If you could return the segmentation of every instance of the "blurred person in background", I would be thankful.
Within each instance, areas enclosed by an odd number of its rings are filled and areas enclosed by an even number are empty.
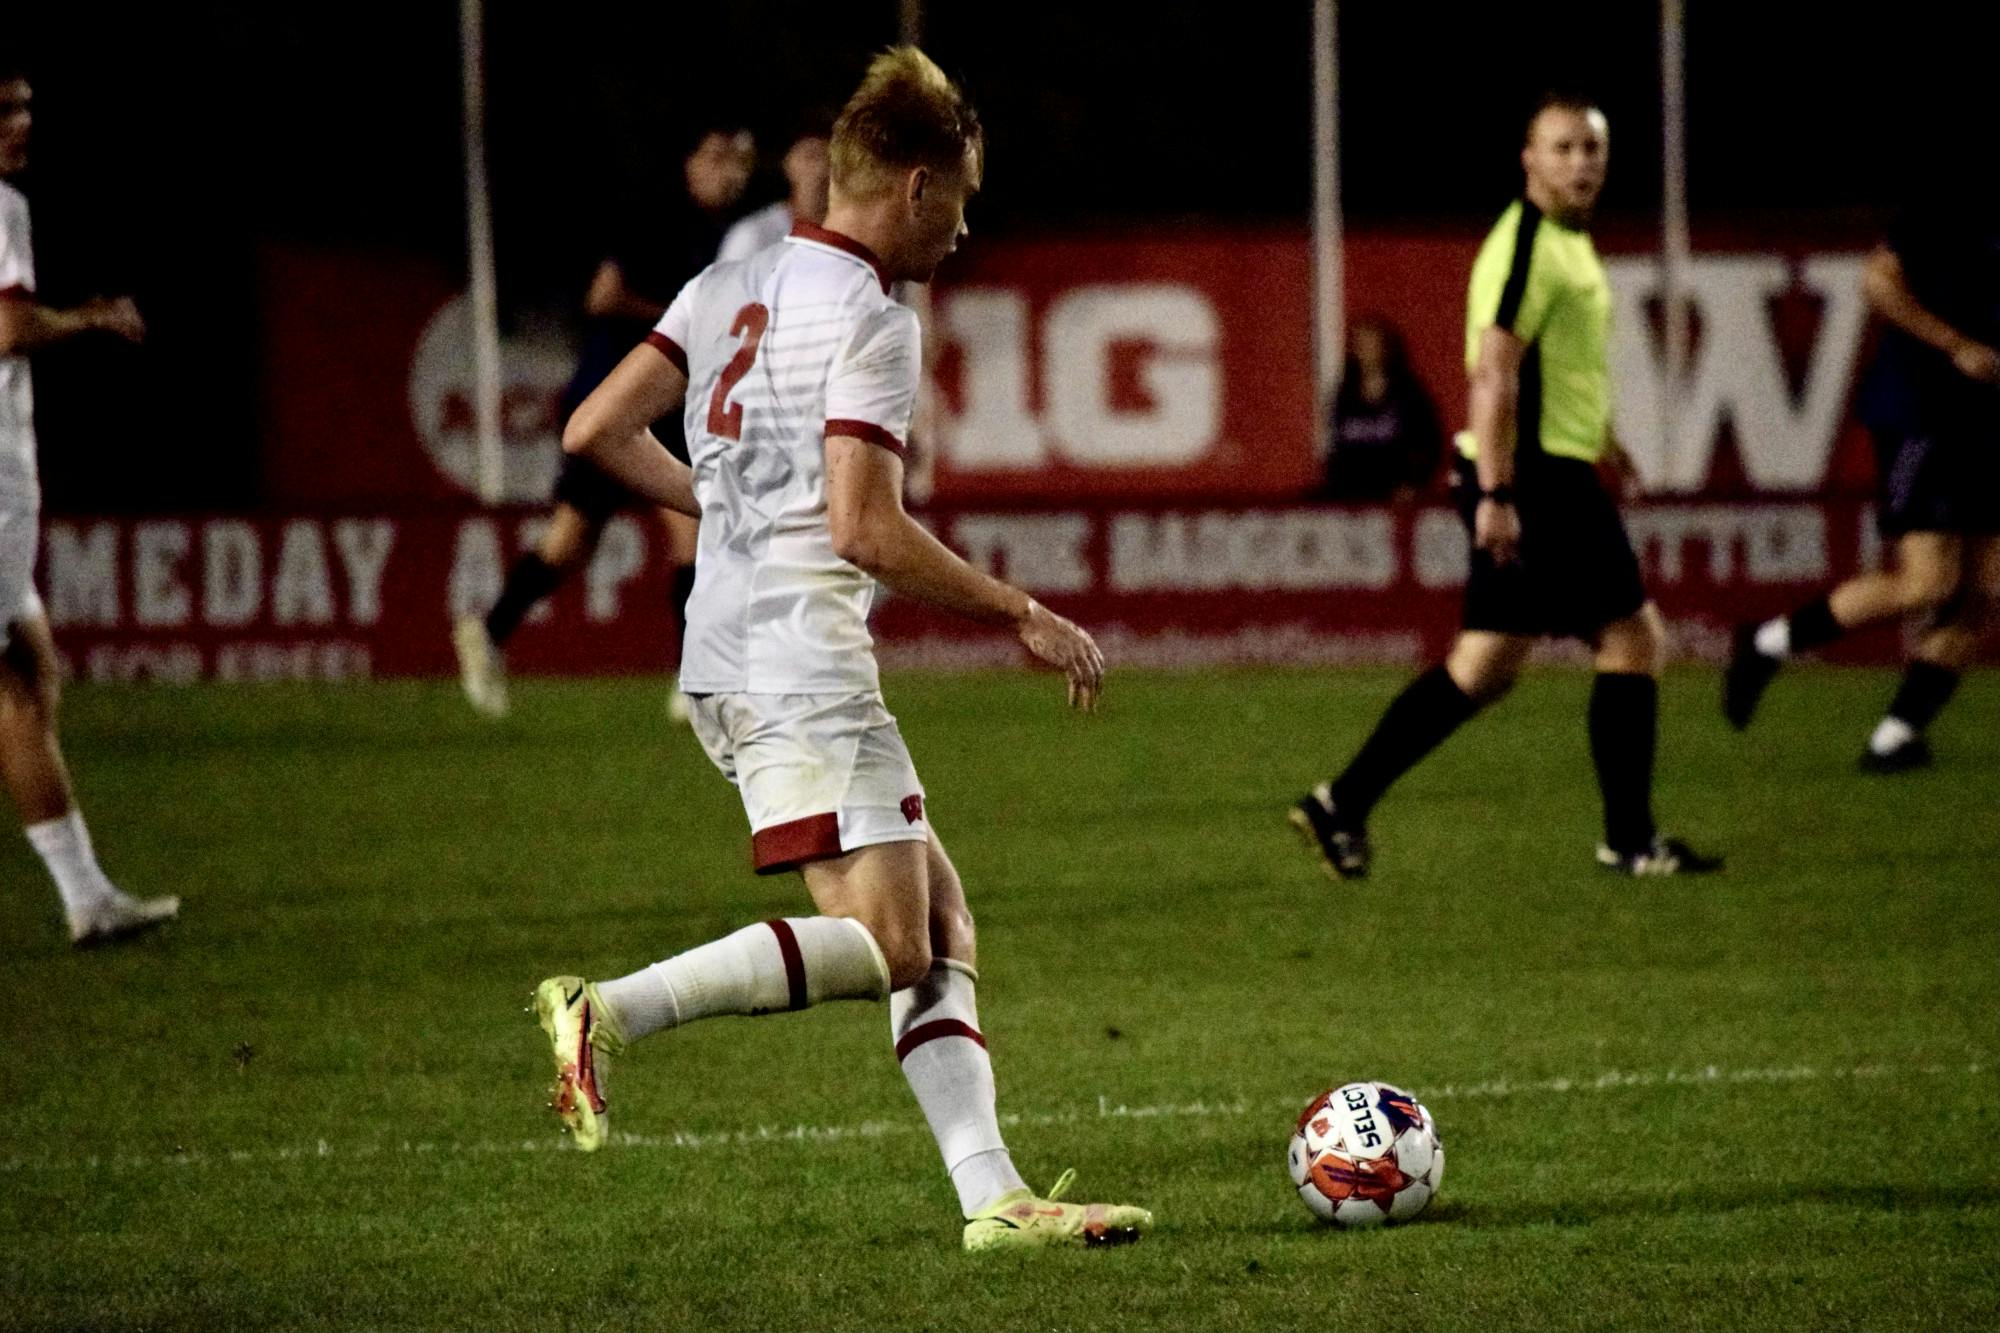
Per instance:
[[[719,263],[745,259],[770,245],[783,241],[798,220],[819,224],[824,221],[828,205],[830,117],[816,112],[805,119],[782,159],[781,168],[789,190],[785,198],[753,211],[737,221],[724,237],[716,257]]]
[[[1925,730],[1951,697],[1991,623],[2000,593],[2000,209],[1988,194],[1912,212],[1898,221],[1866,267],[1863,288],[1871,307],[1887,324],[1861,400],[1861,412],[1877,443],[1880,530],[1895,546],[1894,569],[1857,575],[1781,617],[1739,627],[1724,681],[1724,715],[1739,729],[1747,727],[1765,690],[1783,662],[1871,624],[1914,614],[1927,617],[1897,691],[1860,756],[1866,772],[1895,774],[1933,762]]]
[[[1328,451],[1321,497],[1342,503],[1379,503],[1407,499],[1429,486],[1442,454],[1443,443],[1436,403],[1411,369],[1401,334],[1384,319],[1357,320],[1348,333],[1348,351],[1341,383],[1328,407]]]
[[[1602,801],[1604,838],[1595,855],[1600,866],[1630,877],[1713,872],[1721,864],[1658,832],[1652,810],[1660,667],[1666,634],[1599,466],[1611,451],[1609,369],[1611,287],[1586,229],[1605,178],[1609,131],[1602,111],[1587,98],[1549,93],[1529,118],[1521,160],[1526,186],[1483,243],[1471,275],[1465,322],[1472,427],[1458,437],[1457,494],[1473,541],[1461,629],[1445,661],[1418,677],[1393,701],[1347,768],[1297,801],[1289,816],[1337,879],[1364,876],[1372,860],[1365,821],[1391,785],[1476,714],[1509,691],[1537,638],[1574,636],[1591,646],[1595,671],[1588,712],[1588,735]]]
[[[39,539],[40,496],[29,354],[54,344],[101,335],[139,343],[146,329],[131,298],[93,299],[66,309],[45,304],[38,298],[27,200],[11,183],[27,167],[32,120],[30,83],[21,69],[0,64],[0,772],[30,841],[54,880],[64,906],[72,943],[82,947],[124,938],[156,927],[178,915],[178,897],[136,898],[118,889],[99,866],[86,825],[77,806],[57,734],[60,668],[48,621],[32,580]]]
[[[598,263],[584,297],[585,326],[579,366],[562,398],[559,415],[563,422],[634,346],[643,341],[682,284],[713,262],[730,216],[748,186],[756,157],[753,134],[732,119],[704,125],[681,164],[681,187],[666,211],[629,221]],[[609,517],[639,502],[631,493],[586,460],[565,455],[555,484],[553,510],[539,543],[510,568],[498,598],[485,617],[463,616],[453,628],[465,696],[477,712],[504,717],[508,707],[503,649],[528,613],[592,557]],[[694,575],[695,521],[661,510],[672,570],[675,624],[682,625]],[[678,416],[655,423],[655,434],[670,453],[685,460],[686,444]],[[676,687],[669,702],[675,720],[686,721],[686,702]]]

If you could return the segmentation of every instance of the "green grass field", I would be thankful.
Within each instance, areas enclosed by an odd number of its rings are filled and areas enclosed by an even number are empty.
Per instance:
[[[1134,1249],[977,1259],[959,1253],[955,1200],[888,1049],[886,1007],[839,1004],[801,1015],[715,1021],[645,1043],[613,1071],[616,1146],[591,1158],[564,1149],[544,1107],[547,1049],[522,1004],[545,973],[616,974],[806,901],[797,880],[751,877],[740,807],[687,734],[667,727],[658,683],[517,684],[515,718],[481,726],[444,684],[334,689],[74,689],[65,734],[106,866],[137,891],[182,893],[185,919],[163,937],[80,957],[64,948],[53,892],[21,839],[0,840],[0,941],[7,958],[0,1110],[0,1328],[860,1329],[1985,1328],[2000,1320],[2000,952],[2000,674],[1975,676],[1936,731],[1939,767],[1894,781],[1857,776],[1852,760],[1891,684],[1883,675],[1825,669],[1780,680],[1748,741],[1715,716],[1711,673],[1667,680],[1660,810],[1670,828],[1731,856],[1718,880],[1631,884],[1597,872],[1582,674],[1541,672],[1394,792],[1377,817],[1377,876],[1360,888],[1331,885],[1282,821],[1286,804],[1349,751],[1402,678],[1387,672],[1115,676],[1101,717],[1066,716],[1057,683],[1025,675],[893,680],[888,688],[981,921],[983,1010],[1016,1159],[1039,1185],[1076,1166],[1080,1194],[1148,1203],[1160,1228]],[[1365,1076],[1400,1082],[1429,1101],[1451,1162],[1437,1204],[1414,1226],[1348,1235],[1317,1227],[1291,1193],[1283,1156],[1295,1110],[1326,1084]]]

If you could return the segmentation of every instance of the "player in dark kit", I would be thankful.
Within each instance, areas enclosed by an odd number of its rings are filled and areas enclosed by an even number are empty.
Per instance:
[[[633,347],[642,342],[680,287],[714,260],[730,214],[749,184],[756,149],[749,130],[721,121],[700,131],[682,164],[683,197],[614,243],[594,272],[583,303],[587,317],[579,365],[560,403],[563,422]],[[487,716],[503,716],[509,707],[501,652],[527,614],[591,557],[611,515],[639,502],[589,461],[565,455],[553,490],[554,510],[538,545],[511,566],[499,597],[485,617],[463,617],[453,629],[467,701]],[[677,620],[682,619],[693,580],[694,522],[662,511],[675,568],[674,595]],[[676,457],[686,458],[679,417],[655,423],[655,434]],[[676,717],[683,700],[675,692]]]
[[[1888,324],[1862,399],[1862,411],[1878,445],[1880,530],[1896,545],[1895,569],[1853,577],[1784,617],[1739,628],[1724,685],[1724,713],[1738,729],[1748,726],[1760,698],[1783,661],[1873,623],[1914,613],[1929,616],[1899,687],[1860,760],[1864,772],[1891,773],[1923,766],[1933,758],[1923,732],[1951,697],[2000,601],[2000,333],[2000,208],[1988,200],[1910,214],[1898,223],[1868,264],[1863,287],[1872,307]]]
[[[1605,837],[1596,857],[1608,869],[1639,877],[1717,870],[1721,863],[1657,833],[1651,805],[1663,625],[1646,592],[1616,505],[1596,470],[1611,446],[1608,353],[1611,289],[1585,228],[1604,180],[1608,140],[1604,114],[1587,100],[1551,94],[1531,117],[1522,154],[1526,190],[1490,233],[1472,270],[1467,313],[1467,362],[1471,383],[1471,429],[1459,435],[1456,489],[1473,542],[1462,629],[1446,659],[1405,688],[1344,772],[1299,800],[1290,815],[1337,878],[1365,876],[1371,860],[1365,820],[1390,785],[1475,714],[1510,688],[1536,639],[1574,636],[1591,645],[1597,670],[1588,712],[1590,743],[1603,803]]]

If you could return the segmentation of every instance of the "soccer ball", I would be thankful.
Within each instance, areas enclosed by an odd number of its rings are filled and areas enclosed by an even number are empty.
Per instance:
[[[1290,1143],[1288,1160],[1291,1176],[1301,1200],[1319,1218],[1340,1228],[1357,1228],[1410,1220],[1425,1209],[1441,1181],[1444,1165],[1444,1149],[1430,1113],[1415,1097],[1384,1082],[1364,1081],[1345,1084],[1316,1097],[1301,1114]]]

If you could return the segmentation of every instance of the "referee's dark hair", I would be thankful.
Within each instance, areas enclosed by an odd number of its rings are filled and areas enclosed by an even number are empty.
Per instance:
[[[27,79],[28,73],[25,63],[18,57],[10,53],[0,53],[0,84],[4,84]]]
[[[1534,126],[1545,112],[1552,110],[1563,110],[1585,115],[1594,111],[1602,115],[1602,109],[1597,100],[1577,90],[1562,88],[1553,88],[1543,92],[1533,105],[1523,124],[1523,145],[1530,143]]]

